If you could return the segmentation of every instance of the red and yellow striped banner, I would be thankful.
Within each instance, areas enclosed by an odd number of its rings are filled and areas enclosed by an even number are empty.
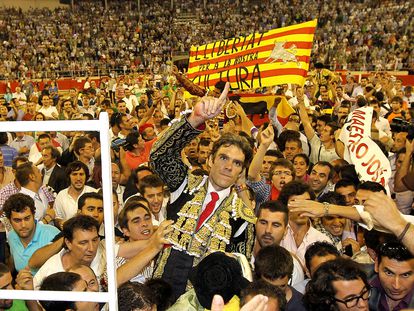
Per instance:
[[[261,33],[255,33],[245,37],[230,38],[200,46],[191,46],[188,76],[194,83],[206,88],[212,88],[219,81],[230,82],[232,89],[247,89],[291,83],[303,85],[309,68],[310,57],[315,29],[317,24],[317,20],[307,22]]]

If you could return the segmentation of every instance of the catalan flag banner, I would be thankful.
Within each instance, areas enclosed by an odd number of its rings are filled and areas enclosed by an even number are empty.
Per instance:
[[[212,89],[218,81],[230,82],[232,89],[249,89],[291,83],[303,85],[309,68],[310,57],[315,29],[318,21],[315,20],[287,27],[275,29],[262,33],[254,33],[248,36],[226,39],[200,46],[191,46],[190,57],[187,77],[195,83],[205,88]]]

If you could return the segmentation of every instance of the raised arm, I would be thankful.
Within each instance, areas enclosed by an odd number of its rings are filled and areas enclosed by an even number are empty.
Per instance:
[[[236,111],[238,116],[240,117],[242,125],[242,129],[243,131],[251,136],[252,130],[255,126],[252,121],[248,118],[244,110],[240,104],[236,103],[235,105],[236,107]]]
[[[283,128],[282,124],[281,124],[277,118],[277,107],[281,100],[281,97],[275,97],[274,103],[272,107],[270,108],[269,113],[269,119],[271,122],[276,128],[279,134],[282,132]]]
[[[339,155],[342,159],[344,158],[345,146],[343,142],[339,140],[340,135],[341,133],[341,129],[337,129],[339,130],[335,131],[335,150],[338,156]]]
[[[311,140],[315,134],[315,132],[313,128],[312,127],[311,122],[308,115],[305,107],[303,95],[298,95],[298,101],[299,113],[304,129],[305,134],[308,140]]]
[[[347,206],[343,206],[332,204],[325,205],[319,202],[310,200],[295,200],[289,202],[289,212],[297,212],[304,216],[315,218],[331,215],[341,216],[358,222],[362,221],[360,215],[355,207]]]
[[[117,269],[117,283],[118,287],[123,284],[127,282],[134,277],[140,273],[162,249],[163,245],[169,242],[165,238],[172,229],[171,224],[174,222],[170,221],[163,221],[160,225],[156,232],[154,234],[150,242],[145,249],[144,249]]]
[[[391,198],[384,194],[376,191],[375,193],[371,194],[364,204],[365,211],[369,212],[377,223],[394,234],[408,249],[412,253],[414,253],[414,241],[413,237],[414,233],[414,226],[407,218],[408,216],[403,216],[399,211],[395,203]]]
[[[202,132],[196,128],[202,125],[208,120],[217,116],[221,111],[229,90],[228,82],[223,92],[219,98],[214,98],[205,96],[195,105],[192,113],[188,116],[175,123],[167,130],[163,134],[154,144],[150,154],[150,165],[166,184],[171,192],[177,190],[186,178],[188,167],[182,162],[181,155],[181,150],[192,140]]]
[[[142,126],[143,124],[147,123],[147,122],[152,116],[156,108],[156,101],[154,98],[154,102],[152,106],[148,109],[147,110],[143,117],[139,122],[138,126]]]
[[[203,124],[208,120],[213,118],[219,115],[226,101],[227,96],[229,91],[230,85],[228,82],[225,87],[219,98],[216,98],[205,96],[195,105],[193,111],[188,118],[188,121],[193,128],[197,128],[199,126]]]
[[[394,182],[394,191],[399,192],[406,191],[408,190],[404,183],[403,184],[403,179],[409,172],[412,156],[414,149],[414,141],[410,142],[407,138],[406,143],[406,154],[401,165],[401,167],[396,170],[396,172]]]
[[[168,112],[170,115],[174,115],[175,113],[175,105],[177,93],[177,91],[174,91],[172,88],[172,92],[171,101],[170,99],[169,107],[167,107],[168,111]]]
[[[265,154],[273,140],[274,134],[273,126],[269,125],[260,135],[260,144],[254,157],[250,165],[248,173],[248,180],[257,182],[261,180],[260,172]]]
[[[51,257],[59,252],[63,247],[64,240],[63,236],[58,239],[52,243],[40,248],[34,252],[30,259],[29,260],[28,264],[31,269],[38,269]]]

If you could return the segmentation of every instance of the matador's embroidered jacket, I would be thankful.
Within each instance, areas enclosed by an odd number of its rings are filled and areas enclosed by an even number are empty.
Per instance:
[[[164,249],[158,261],[154,277],[163,276],[164,268],[168,261],[175,260],[171,257],[175,250],[187,255],[192,262],[192,266],[196,265],[199,261],[210,253],[217,251],[242,253],[250,259],[254,241],[254,235],[253,226],[256,220],[253,210],[246,206],[238,196],[235,191],[231,191],[229,196],[225,199],[201,228],[196,232],[196,226],[206,194],[208,176],[195,176],[188,172],[188,167],[181,161],[181,150],[202,131],[193,128],[184,117],[180,121],[173,124],[153,146],[150,157],[150,165],[168,186],[170,192],[181,191],[177,199],[169,204],[167,211],[167,218],[175,221],[172,234],[168,237],[172,247]]]

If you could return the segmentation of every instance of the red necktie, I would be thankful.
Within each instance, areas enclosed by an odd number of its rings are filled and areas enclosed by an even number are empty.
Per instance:
[[[214,192],[211,192],[211,200],[206,206],[204,210],[201,214],[198,221],[196,229],[197,232],[201,226],[204,222],[213,212],[217,201],[218,201],[219,197],[218,193]]]

